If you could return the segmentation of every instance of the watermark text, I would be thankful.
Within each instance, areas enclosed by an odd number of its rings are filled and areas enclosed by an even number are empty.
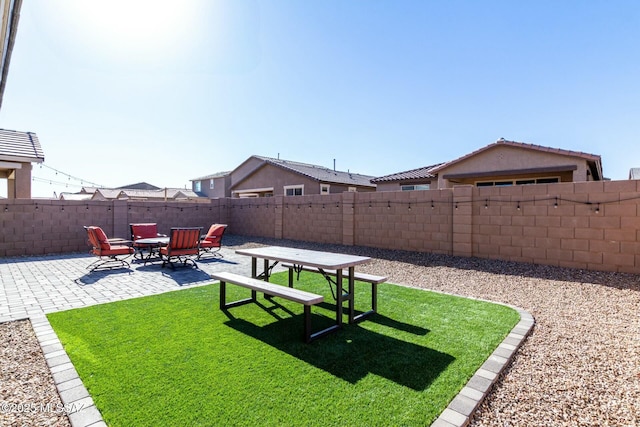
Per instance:
[[[0,402],[0,413],[42,413],[69,414],[77,412],[83,408],[85,404],[73,403],[68,404],[56,403],[24,403]]]

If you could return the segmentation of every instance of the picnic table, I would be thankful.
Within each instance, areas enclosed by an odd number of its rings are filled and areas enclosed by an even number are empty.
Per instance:
[[[344,301],[348,302],[348,315],[349,323],[355,323],[365,316],[355,316],[354,286],[355,280],[355,267],[370,262],[370,257],[354,255],[276,246],[267,246],[256,248],[235,250],[237,254],[251,257],[251,271],[252,277],[268,281],[274,267],[279,263],[289,263],[297,268],[308,267],[315,268],[326,278],[330,275],[324,273],[331,270],[334,275],[336,306],[336,324],[314,334],[313,339],[342,328],[343,307]],[[293,269],[289,268],[289,287],[293,287]],[[263,271],[258,274],[258,259],[263,259]],[[347,283],[346,293],[342,282],[346,277]],[[368,315],[375,313],[375,308],[365,314]],[[371,290],[375,292],[376,287]]]

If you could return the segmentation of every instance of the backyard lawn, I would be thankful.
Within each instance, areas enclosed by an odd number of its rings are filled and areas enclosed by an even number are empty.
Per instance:
[[[345,324],[344,329],[306,345],[303,340],[302,305],[278,299],[233,308],[226,314],[219,309],[219,285],[214,284],[152,296],[49,314],[50,321],[107,424],[111,426],[261,426],[428,425],[436,418],[519,320],[518,312],[505,306],[389,284],[379,285],[378,314],[356,325]],[[316,331],[330,324],[335,313],[330,288],[320,275],[303,272],[296,287],[324,295],[326,302],[313,308],[313,326]],[[370,284],[358,283],[356,297],[358,310],[368,310]],[[228,299],[247,297],[249,290],[228,285]],[[272,275],[272,282],[286,283],[287,273]]]

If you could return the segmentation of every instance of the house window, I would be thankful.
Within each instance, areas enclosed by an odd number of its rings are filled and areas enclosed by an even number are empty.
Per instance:
[[[330,192],[330,185],[328,184],[321,184],[320,187],[320,193],[323,194],[329,194]]]
[[[301,185],[297,186],[284,186],[285,196],[299,196],[303,195],[303,188],[305,188]]]
[[[195,181],[194,184],[194,191],[197,192],[201,192],[201,181]]]
[[[540,184],[551,183],[557,183],[559,182],[559,178],[542,178],[536,180],[536,183]]]
[[[416,185],[402,185],[401,188],[402,191],[406,191],[423,190],[429,190],[430,188],[430,184],[418,184]]]
[[[212,191],[215,188],[214,179],[210,179],[210,187],[209,187]]]
[[[348,187],[348,192],[357,192],[357,191],[356,187]]]
[[[536,182],[536,180],[534,179],[526,179],[524,180],[518,180],[516,181],[516,185],[522,185],[535,184]]]
[[[523,185],[532,184],[539,184],[556,183],[560,182],[559,177],[544,177],[546,178],[541,178],[533,179],[535,178],[527,179],[511,180],[489,181],[484,181],[476,182],[476,187],[501,186]]]

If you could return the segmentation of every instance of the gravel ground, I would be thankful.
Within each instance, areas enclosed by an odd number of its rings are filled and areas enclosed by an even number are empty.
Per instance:
[[[63,427],[70,426],[69,420],[63,410],[63,406],[37,339],[29,321],[28,320],[0,323],[0,391],[0,426],[6,427],[39,426],[50,426]]]
[[[508,370],[496,384],[473,418],[471,426],[640,426],[640,277],[636,275],[575,270],[472,258],[463,258],[356,247],[341,247],[253,238],[250,244],[237,237],[225,238],[225,246],[254,246],[258,244],[290,245],[371,256],[374,260],[360,269],[365,272],[390,276],[390,282],[496,301],[518,306],[529,311],[537,321],[532,333],[519,350]],[[57,395],[29,322],[0,323],[0,339],[3,344],[0,355],[1,377],[0,402],[27,401],[55,402]],[[19,424],[11,411],[1,411],[0,426],[43,425],[67,426],[68,422],[64,416],[54,419],[51,413],[38,413],[44,419],[36,419],[30,424]]]

